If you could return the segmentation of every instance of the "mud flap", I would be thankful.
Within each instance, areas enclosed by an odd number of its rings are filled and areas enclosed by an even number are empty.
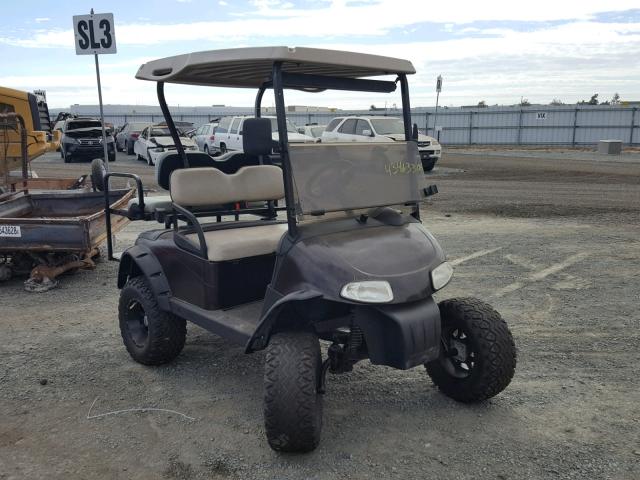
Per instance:
[[[428,362],[437,358],[440,350],[440,344],[441,326],[439,309],[432,297],[425,300],[399,305],[369,306],[363,306],[355,308],[355,323],[363,330],[371,363],[389,366],[400,369],[408,369]]]

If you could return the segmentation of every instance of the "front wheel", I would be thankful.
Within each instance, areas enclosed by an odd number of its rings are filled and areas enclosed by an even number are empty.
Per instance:
[[[168,312],[161,310],[153,292],[144,277],[135,277],[129,279],[121,291],[119,305],[119,325],[124,345],[131,356],[136,361],[145,365],[159,365],[169,362],[179,355],[184,346],[186,337],[186,321]]]
[[[491,306],[477,299],[472,298],[447,299],[439,304],[442,327],[441,339],[442,343],[440,357],[426,365],[427,372],[433,381],[444,394],[455,400],[466,403],[479,402],[495,396],[508,386],[514,374],[516,363],[516,350],[512,335],[505,321]]]
[[[264,382],[264,408],[265,428],[268,441],[273,450],[287,452],[307,452],[315,449],[319,444],[322,425],[322,415],[323,405],[322,396],[318,390],[322,364],[318,337],[313,332],[281,332],[271,338],[266,354]]]

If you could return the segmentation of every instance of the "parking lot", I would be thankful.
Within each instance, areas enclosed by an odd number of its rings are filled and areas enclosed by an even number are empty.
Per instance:
[[[425,204],[422,220],[441,243],[455,268],[454,280],[437,297],[474,296],[492,303],[510,323],[518,349],[518,366],[512,383],[504,392],[485,404],[470,406],[456,403],[439,393],[421,367],[404,372],[360,362],[351,373],[328,377],[323,438],[318,450],[304,456],[273,453],[264,439],[262,409],[263,353],[244,355],[241,349],[190,323],[185,351],[170,365],[153,368],[134,363],[122,345],[117,322],[116,263],[101,261],[95,270],[62,276],[58,288],[42,294],[26,293],[19,278],[0,285],[3,336],[0,345],[0,479],[150,478],[337,479],[433,478],[446,479],[636,479],[640,477],[640,393],[637,370],[640,359],[640,268],[640,153],[615,157],[557,151],[530,153],[448,151],[428,178],[441,192]],[[63,164],[58,154],[48,154],[31,163],[40,176],[68,176],[89,173],[89,163]],[[120,153],[112,169],[140,174],[153,195],[157,191],[152,167]],[[132,243],[138,232],[158,225],[137,221],[118,234],[118,250]]]

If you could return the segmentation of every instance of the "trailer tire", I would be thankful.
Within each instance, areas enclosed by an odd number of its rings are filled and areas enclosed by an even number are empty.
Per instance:
[[[322,425],[323,398],[318,390],[322,366],[321,356],[318,338],[313,332],[299,331],[301,332],[284,332],[273,335],[267,348],[265,365],[264,386],[264,414],[266,435],[270,446],[273,450],[285,452],[308,452],[314,450],[319,444]]]
[[[439,358],[426,364],[427,372],[435,384],[445,395],[459,402],[470,403],[483,401],[496,395],[508,386],[515,372],[516,360],[516,349],[512,335],[507,325],[498,312],[489,305],[475,298],[456,298],[442,301],[439,305],[442,325],[442,342],[447,348],[442,348]]]
[[[146,279],[142,276],[138,276],[129,279],[121,291],[119,305],[119,325],[124,345],[133,359],[139,363],[146,365],[159,365],[170,362],[178,356],[184,347],[186,336],[186,321],[169,312],[164,311],[160,308],[153,292]]]
[[[91,180],[93,185],[97,191],[104,191],[105,187],[104,176],[106,174],[106,170],[103,159],[97,158],[91,161]]]

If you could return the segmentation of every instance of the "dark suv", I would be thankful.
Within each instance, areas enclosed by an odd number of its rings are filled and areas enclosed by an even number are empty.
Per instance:
[[[102,125],[100,120],[89,118],[69,118],[65,123],[63,130],[63,134],[61,144],[61,155],[66,164],[78,159],[90,160],[96,158],[102,158],[104,154],[102,135]],[[116,155],[114,139],[110,130],[108,128],[106,134],[108,158],[109,161],[115,161]]]

